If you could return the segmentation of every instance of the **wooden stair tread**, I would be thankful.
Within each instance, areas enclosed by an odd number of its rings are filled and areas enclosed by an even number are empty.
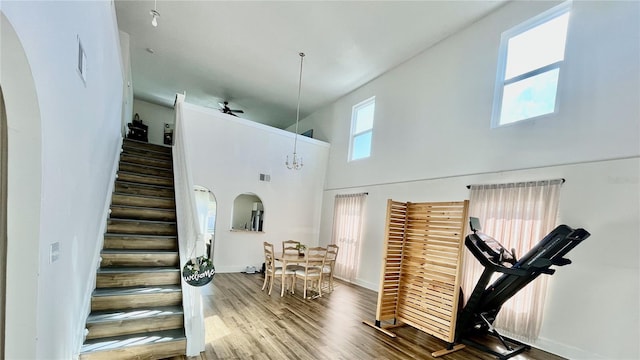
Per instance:
[[[131,144],[127,144],[129,148],[145,149],[144,147],[130,146],[129,145]],[[137,154],[131,154],[125,153],[123,150],[122,154],[128,155],[141,156]],[[155,149],[153,148],[149,148],[146,150],[155,151]],[[168,152],[163,151],[159,151],[157,152],[169,154]],[[172,152],[171,153],[172,155]]]
[[[130,163],[121,161],[119,164],[118,170],[121,171],[134,173],[145,176],[153,176],[165,178],[173,179],[173,172],[171,169],[159,168],[136,163]]]
[[[105,310],[93,312],[88,316],[87,324],[93,324],[136,319],[137,320],[163,316],[184,314],[183,308],[180,306],[161,306],[159,307],[148,307],[132,309],[114,310]]]
[[[125,335],[110,337],[86,340],[82,347],[81,352],[82,353],[111,350],[127,347],[155,344],[172,341],[181,341],[186,340],[185,334],[183,329],[175,329],[169,330],[129,335]]]
[[[134,273],[157,272],[179,272],[180,270],[179,268],[166,266],[167,267],[152,266],[154,267],[102,267],[97,270],[97,274],[122,273]]]
[[[151,165],[135,163],[130,162],[126,161],[121,161],[120,160],[119,165],[125,165],[138,167],[148,169],[157,170],[159,171],[172,173],[172,169],[171,168],[167,168],[159,167]]]
[[[178,249],[177,235],[157,235],[114,233],[105,233],[104,249],[117,249],[126,250],[130,249],[153,250],[170,250],[177,251]]]
[[[152,148],[146,148],[137,146],[133,146],[129,144],[123,144],[122,150],[122,154],[136,154],[150,157],[156,159],[167,159],[172,160],[172,153],[170,152],[158,151]]]
[[[128,250],[122,249],[103,249],[102,252],[104,254],[139,254],[162,255],[168,254],[173,255],[177,255],[179,251],[175,250],[158,250],[136,249],[132,249]]]
[[[172,198],[158,196],[148,195],[134,194],[118,192],[114,192],[113,195],[121,196],[126,197],[138,198],[154,200],[175,200]]]
[[[169,177],[153,175],[137,173],[135,172],[118,170],[118,174],[123,174],[127,175],[138,176],[148,178],[163,180],[171,179],[172,181],[173,177]]]
[[[155,164],[154,166],[165,169],[172,169],[173,165],[173,162],[171,158],[162,159],[160,158],[152,158],[139,154],[122,152],[121,159],[126,162],[140,164]]]
[[[130,205],[112,204],[110,209],[116,209],[114,208],[123,209],[137,210],[144,211],[151,211],[160,212],[171,213],[175,213],[176,211],[175,209],[154,207],[150,206],[151,207],[142,206]],[[124,218],[122,219],[126,219],[128,218]],[[143,220],[145,219],[140,219]]]
[[[114,238],[129,238],[133,239],[138,238],[152,239],[167,240],[177,240],[177,235],[156,235],[140,234],[118,233],[105,233],[105,237]],[[134,241],[136,240],[131,240]]]
[[[134,187],[139,187],[153,189],[165,190],[169,190],[173,191],[175,187],[171,186],[159,185],[150,184],[146,184],[131,182],[120,180],[116,180],[116,184],[118,185]]]
[[[163,153],[172,154],[172,147],[170,146],[145,142],[127,138],[123,140],[123,147],[125,146],[143,149],[147,149],[158,152]]]
[[[153,224],[153,223],[164,224],[171,224],[175,225],[177,221],[172,221],[152,220],[132,219],[113,218],[109,218],[107,222],[115,222],[132,223]]]
[[[175,210],[175,200],[172,198],[164,197],[157,197],[141,195],[115,193],[112,196],[112,209],[116,206],[128,206],[137,207],[141,210]],[[119,208],[123,210],[132,210],[130,209]]]
[[[181,292],[182,290],[180,285],[159,285],[157,286],[138,286],[132,287],[110,288],[96,288],[93,293],[94,297],[118,296],[129,295],[142,295],[153,294],[170,293]]]

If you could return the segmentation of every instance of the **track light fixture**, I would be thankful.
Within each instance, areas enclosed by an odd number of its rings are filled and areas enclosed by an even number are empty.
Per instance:
[[[160,16],[159,12],[157,10],[157,0],[154,0],[154,9],[151,10],[150,13],[152,16],[152,20],[151,22],[152,26],[157,27],[158,23],[157,20]]]

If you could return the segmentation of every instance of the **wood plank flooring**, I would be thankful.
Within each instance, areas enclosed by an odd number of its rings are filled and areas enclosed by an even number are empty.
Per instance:
[[[430,353],[445,348],[445,343],[434,337],[408,326],[392,329],[399,336],[392,338],[362,323],[363,320],[374,321],[378,293],[336,280],[334,291],[314,300],[302,300],[302,285],[298,284],[295,295],[279,296],[279,281],[275,283],[271,296],[260,290],[264,277],[260,274],[229,273],[216,275],[211,283],[202,288],[204,304],[206,332],[206,351],[187,360],[244,359],[332,359],[433,359]],[[490,359],[496,358],[473,348],[468,347],[463,350],[437,358],[445,360]],[[563,358],[533,348],[526,353],[512,358],[519,360],[555,360]]]

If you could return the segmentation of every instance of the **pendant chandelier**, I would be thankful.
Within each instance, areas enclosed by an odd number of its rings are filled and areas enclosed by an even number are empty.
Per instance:
[[[303,166],[302,157],[297,155],[297,146],[298,128],[300,109],[300,105],[301,85],[302,79],[303,61],[305,54],[302,52],[299,53],[300,59],[300,63],[299,82],[297,103],[296,124],[295,131],[293,152],[291,164],[289,161],[289,157],[288,154],[285,164],[289,170],[300,170]]]

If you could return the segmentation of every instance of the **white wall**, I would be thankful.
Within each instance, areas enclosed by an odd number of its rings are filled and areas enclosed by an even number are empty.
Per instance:
[[[172,129],[175,121],[173,109],[163,106],[151,103],[138,99],[133,99],[133,114],[138,114],[145,125],[148,125],[148,139],[149,143],[164,145],[164,130],[165,124],[171,124]],[[127,120],[127,123],[134,119],[132,118]]]
[[[262,242],[267,241],[278,247],[283,240],[295,239],[309,245],[316,245],[318,241],[322,195],[329,145],[321,141],[298,137],[298,153],[303,156],[305,166],[299,171],[285,169],[286,155],[292,152],[294,138],[291,133],[221,113],[216,110],[208,109],[184,103],[185,138],[189,139],[187,149],[191,167],[193,183],[210,189],[216,198],[217,208],[214,263],[218,272],[240,272],[248,265],[261,266],[264,260]],[[231,231],[233,205],[236,197],[244,193],[253,193],[261,198],[265,212],[263,232]],[[271,175],[271,182],[259,182],[259,173]]]
[[[19,81],[31,82],[35,88],[34,103],[7,101],[9,129],[9,199],[37,197],[37,201],[24,204],[10,203],[9,272],[7,302],[6,359],[71,359],[80,348],[102,238],[120,140],[121,105],[123,97],[122,74],[115,11],[112,1],[70,2],[2,2],[2,13],[11,24],[23,48],[30,73]],[[4,68],[6,59],[16,54],[2,51],[2,86],[5,97],[11,99],[23,89],[8,78],[22,76]],[[87,56],[87,83],[82,82],[77,72],[78,37],[81,41]],[[35,119],[19,117],[26,110],[15,107],[28,106],[40,110]],[[50,244],[59,243],[59,260],[49,264]],[[30,154],[24,147],[36,141],[33,150],[38,154]],[[33,229],[28,232],[14,232],[26,228]],[[4,50],[5,35],[3,31],[2,40]],[[35,182],[37,186],[24,188]],[[37,171],[30,171],[35,164]]]
[[[490,119],[499,41],[503,31],[553,6],[551,2],[511,2],[490,15],[302,121],[300,130],[314,129],[314,136],[331,143],[319,241],[323,244],[330,242],[334,198],[335,194],[368,191],[364,237],[358,283],[377,291],[380,274],[386,198],[408,201],[462,200],[468,198],[467,184],[494,183],[564,177],[559,221],[574,227],[584,227],[594,235],[568,255],[575,263],[561,269],[552,277],[541,336],[536,346],[570,358],[635,359],[640,357],[637,341],[639,337],[639,252],[640,96],[640,2],[576,1],[573,6],[569,30],[565,66],[561,71],[558,113],[546,117],[490,130]],[[369,159],[347,162],[351,110],[354,104],[375,95],[376,99],[372,155]]]
[[[133,88],[131,68],[130,47],[130,37],[128,33],[119,30],[119,36],[121,53],[123,78],[123,97],[124,99],[122,109],[122,122],[121,126],[122,130],[122,137],[126,136],[128,130],[127,125],[133,118]]]

